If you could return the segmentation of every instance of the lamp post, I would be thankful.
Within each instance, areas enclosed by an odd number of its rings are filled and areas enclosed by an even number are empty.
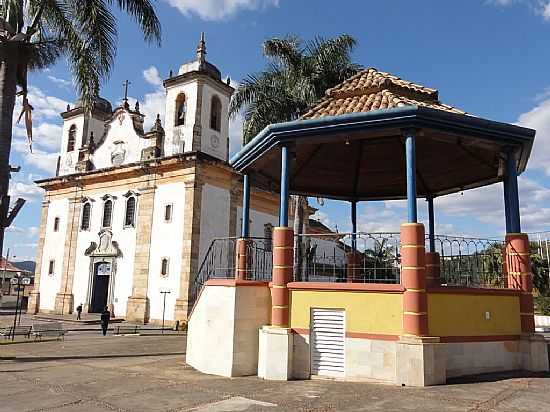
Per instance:
[[[163,296],[163,306],[162,323],[162,327],[161,331],[162,335],[164,333],[165,321],[165,315],[166,299],[166,295],[172,292],[168,289],[164,290],[161,289],[160,292]]]

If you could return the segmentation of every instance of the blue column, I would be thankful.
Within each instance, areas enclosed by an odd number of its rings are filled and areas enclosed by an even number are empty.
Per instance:
[[[243,192],[242,215],[242,223],[241,238],[245,238],[249,237],[249,221],[250,199],[250,187],[249,176],[245,173],[243,180]]]
[[[355,252],[356,250],[356,243],[357,223],[357,202],[358,201],[354,200],[351,203],[351,211],[352,231],[352,251]]]
[[[407,198],[408,220],[409,223],[416,223],[417,221],[416,176],[415,140],[416,131],[412,130],[406,130],[404,136],[405,136],[406,166],[407,188]]]
[[[511,150],[507,153],[506,168],[506,175],[504,180],[505,190],[505,210],[507,205],[508,212],[507,215],[507,233],[521,233],[520,213],[519,206],[519,195],[517,177],[517,169],[516,154]]]
[[[281,150],[281,167],[280,190],[280,199],[279,222],[279,226],[284,227],[288,227],[288,215],[289,193],[289,176],[290,172],[289,167],[289,152],[288,147],[282,145]]]
[[[505,175],[503,182],[504,203],[505,219],[505,223],[506,233],[512,233],[510,225],[510,212],[509,203],[508,186],[506,177]]]
[[[433,196],[432,198],[431,196],[427,198],[428,208],[428,216],[429,220],[428,224],[429,228],[429,252],[435,252],[435,230],[434,217],[434,213]]]

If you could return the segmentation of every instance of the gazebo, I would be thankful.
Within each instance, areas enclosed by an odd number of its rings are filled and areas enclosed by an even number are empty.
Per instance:
[[[510,369],[547,370],[546,346],[534,333],[532,285],[528,238],[521,231],[517,176],[525,170],[535,135],[534,130],[480,118],[440,102],[437,91],[372,68],[360,72],[327,92],[325,97],[299,120],[268,126],[231,159],[231,166],[244,175],[242,245],[248,240],[249,182],[280,192],[279,226],[273,230],[273,274],[271,284],[271,324],[259,330],[258,375],[268,379],[306,378],[324,368],[327,374],[350,379],[377,378],[408,385],[426,385],[442,383],[450,376]],[[400,285],[379,284],[293,282],[293,231],[289,226],[288,207],[291,194],[350,201],[353,238],[348,264],[354,266],[357,201],[406,199],[408,218],[400,227]],[[503,181],[506,229],[503,263],[507,278],[505,287],[498,289],[442,286],[439,277],[439,257],[435,249],[433,198],[441,196]],[[427,199],[429,212],[428,236],[417,217],[417,198]],[[236,275],[247,265],[246,248],[238,246]]]

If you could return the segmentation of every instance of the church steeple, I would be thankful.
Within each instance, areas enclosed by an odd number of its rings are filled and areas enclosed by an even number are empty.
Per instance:
[[[206,50],[205,35],[204,31],[203,33],[202,31],[200,40],[197,47],[197,59],[201,64],[205,62],[205,57],[207,53]]]

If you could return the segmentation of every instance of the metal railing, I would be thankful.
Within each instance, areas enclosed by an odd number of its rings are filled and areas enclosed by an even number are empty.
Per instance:
[[[504,242],[500,240],[440,235],[435,235],[435,249],[440,255],[441,286],[478,287],[487,288],[505,288],[506,284],[503,273],[503,250]]]
[[[201,263],[197,274],[192,283],[190,289],[188,306],[192,307],[196,300],[202,288],[208,279],[234,279],[236,270],[236,250],[238,237],[229,237],[227,238],[217,238],[213,239]],[[272,274],[272,260],[271,239],[251,237],[247,239],[247,253],[248,259],[247,269],[244,276],[244,280],[255,280],[270,281]]]
[[[294,281],[317,282],[396,283],[400,283],[400,233],[335,233],[333,234],[313,234],[295,235],[298,240],[295,250]],[[349,265],[346,258],[354,249],[356,253],[356,262],[353,266]]]

